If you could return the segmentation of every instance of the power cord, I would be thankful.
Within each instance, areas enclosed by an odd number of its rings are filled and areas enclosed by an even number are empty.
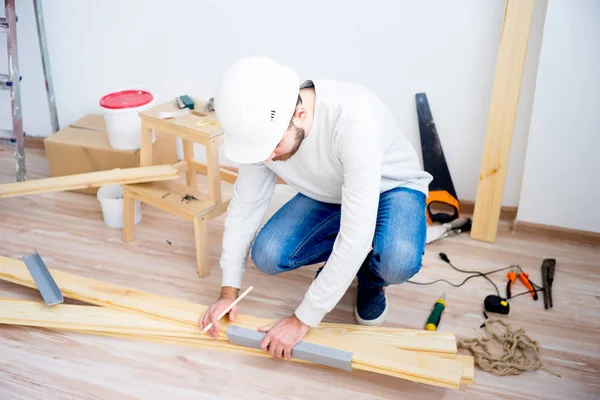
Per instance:
[[[454,269],[462,273],[467,273],[472,274],[463,280],[461,283],[457,284],[451,282],[445,279],[440,279],[430,282],[416,282],[409,280],[407,282],[412,284],[421,285],[431,285],[440,282],[444,282],[454,287],[461,287],[469,280],[476,277],[482,277],[489,281],[494,287],[499,298],[505,298],[499,294],[500,292],[497,286],[487,275],[511,269],[518,269],[520,273],[524,273],[522,269],[519,265],[513,265],[483,273],[479,271],[470,271],[461,269],[454,266],[450,261],[448,257],[445,253],[439,253],[440,258],[450,265]],[[532,285],[535,289],[532,291],[528,291],[511,296],[511,299],[519,296],[544,290],[544,289],[530,281]]]

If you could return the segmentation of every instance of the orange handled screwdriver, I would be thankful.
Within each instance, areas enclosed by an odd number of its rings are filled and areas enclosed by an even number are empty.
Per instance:
[[[508,281],[506,289],[506,295],[507,299],[511,298],[511,294],[512,286],[515,281],[517,276],[516,272],[512,271],[511,271],[507,273],[507,275]]]
[[[538,296],[536,292],[528,278],[530,276],[526,273],[522,272],[519,274],[519,278],[521,281],[527,288],[530,292],[534,300],[538,300]]]

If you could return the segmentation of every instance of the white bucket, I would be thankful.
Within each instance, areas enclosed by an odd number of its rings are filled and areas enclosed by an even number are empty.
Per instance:
[[[118,185],[106,185],[100,187],[97,193],[97,198],[100,203],[105,224],[112,228],[123,228],[123,203],[124,205],[123,195],[124,191],[122,186]],[[141,202],[135,199],[135,215],[134,220],[136,225],[141,219]]]
[[[155,102],[154,98],[149,102],[141,106],[131,107],[125,106],[121,108],[109,108],[101,105],[104,112],[104,117],[106,125],[107,134],[110,146],[119,150],[135,150],[141,148],[141,120],[139,113],[153,106]],[[119,92],[109,94],[105,97],[118,95]],[[153,134],[153,141],[156,139]]]

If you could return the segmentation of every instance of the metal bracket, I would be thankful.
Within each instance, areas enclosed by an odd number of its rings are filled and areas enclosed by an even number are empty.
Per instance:
[[[63,302],[63,295],[42,259],[36,250],[33,254],[21,257],[22,258],[38,288],[45,302],[49,306],[58,304]]]
[[[301,341],[292,348],[292,357],[343,370],[352,371],[352,361],[353,353],[329,347]],[[230,325],[226,332],[230,343],[252,348],[261,349],[260,344],[266,333],[260,332],[256,330]]]

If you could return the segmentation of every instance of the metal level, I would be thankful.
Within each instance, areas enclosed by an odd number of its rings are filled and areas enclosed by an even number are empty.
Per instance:
[[[37,251],[35,253],[22,257],[22,258],[38,288],[45,302],[48,306],[63,303],[63,297],[62,293],[39,254]]]
[[[292,348],[292,358],[300,359],[331,367],[348,371],[352,371],[352,361],[353,353],[329,347],[301,341]],[[252,329],[231,325],[226,332],[230,343],[252,348],[261,349],[260,344],[266,334]]]

